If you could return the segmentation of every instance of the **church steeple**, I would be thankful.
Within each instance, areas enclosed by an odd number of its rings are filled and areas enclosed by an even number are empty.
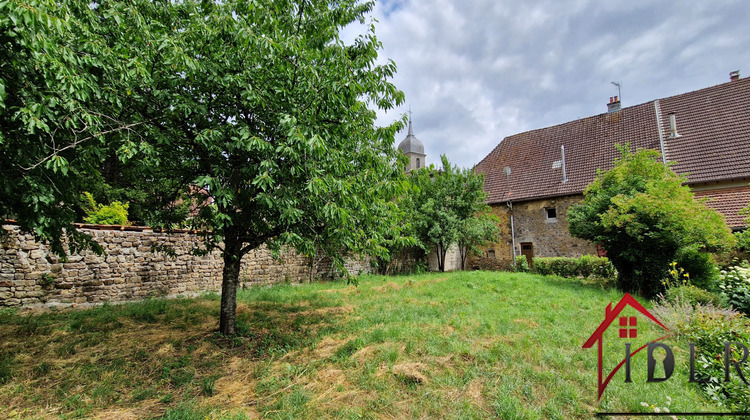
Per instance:
[[[403,153],[409,157],[409,163],[405,170],[408,172],[412,170],[421,168],[425,166],[425,161],[424,144],[418,139],[417,139],[413,132],[412,117],[412,113],[410,108],[409,113],[408,133],[405,139],[400,143],[398,147]]]

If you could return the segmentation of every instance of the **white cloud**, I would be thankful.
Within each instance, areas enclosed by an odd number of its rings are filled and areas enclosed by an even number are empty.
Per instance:
[[[605,112],[608,98],[618,93],[611,81],[622,80],[624,107],[725,82],[730,71],[745,68],[744,74],[750,74],[750,26],[744,21],[750,10],[750,3],[737,0],[727,0],[722,3],[697,0],[659,2],[647,1],[511,1],[392,0],[377,3],[373,16],[376,20],[376,34],[385,46],[380,57],[393,59],[399,68],[393,82],[406,94],[406,106],[386,114],[381,113],[379,121],[385,124],[397,119],[412,106],[415,133],[425,144],[428,163],[438,163],[440,154],[447,154],[452,161],[466,168],[475,165],[506,136]],[[350,39],[363,28],[351,26],[344,35]],[[401,142],[406,133],[399,133],[395,143]]]

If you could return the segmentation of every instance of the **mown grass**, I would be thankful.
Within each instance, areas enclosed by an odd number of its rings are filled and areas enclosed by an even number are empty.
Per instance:
[[[155,300],[123,305],[107,305],[92,309],[28,313],[4,310],[0,315],[0,417],[41,418],[49,417],[140,418],[425,418],[589,418],[597,411],[651,411],[651,404],[681,411],[716,411],[688,381],[685,343],[671,343],[678,366],[670,381],[645,384],[645,354],[633,358],[633,383],[624,384],[622,372],[615,377],[600,402],[596,400],[597,350],[580,348],[603,319],[606,304],[620,300],[622,293],[573,280],[524,274],[485,272],[463,272],[398,277],[362,277],[358,287],[337,283],[274,286],[239,291],[238,337],[226,338],[215,334],[218,324],[218,296],[193,299]],[[622,342],[608,337],[606,365],[611,367],[622,358]],[[661,332],[642,322],[637,333],[643,339]]]

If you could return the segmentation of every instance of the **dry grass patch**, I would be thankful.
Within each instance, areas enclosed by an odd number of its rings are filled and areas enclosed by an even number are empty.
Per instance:
[[[513,322],[530,328],[534,329],[539,327],[539,325],[536,321],[528,319],[522,318],[518,318],[520,319],[514,319]]]
[[[465,396],[476,405],[486,410],[486,402],[483,393],[484,385],[484,381],[480,379],[476,379],[470,383],[465,392]]]
[[[399,290],[403,287],[397,283],[390,281],[385,284],[385,285],[373,287],[371,288],[374,290],[381,293],[385,293]]]
[[[422,385],[427,383],[428,379],[423,372],[427,370],[427,365],[417,362],[415,363],[401,363],[393,366],[392,371],[396,378],[406,383],[410,383]]]

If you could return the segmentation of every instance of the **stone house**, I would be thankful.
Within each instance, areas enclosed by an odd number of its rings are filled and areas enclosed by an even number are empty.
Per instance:
[[[510,265],[514,256],[522,255],[542,257],[596,255],[599,251],[594,243],[571,237],[566,219],[567,208],[581,200],[585,187],[595,179],[597,169],[607,170],[612,168],[614,159],[619,155],[615,145],[629,143],[632,149],[654,149],[660,152],[665,163],[669,163],[676,172],[687,176],[687,183],[699,199],[706,199],[706,204],[723,214],[729,226],[735,230],[744,228],[744,219],[740,212],[750,201],[750,78],[740,79],[738,72],[732,72],[730,82],[621,109],[619,98],[611,98],[606,113],[507,137],[474,168],[485,176],[485,190],[494,213],[501,219],[501,242],[486,247],[484,256],[471,260],[471,266],[478,268],[501,268]]]

